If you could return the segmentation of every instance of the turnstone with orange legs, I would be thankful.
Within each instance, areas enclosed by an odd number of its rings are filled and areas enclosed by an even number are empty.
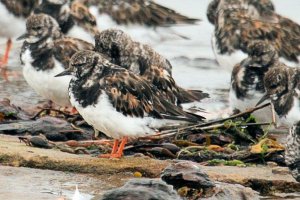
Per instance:
[[[169,101],[178,105],[200,100],[208,97],[208,94],[198,90],[185,90],[177,85],[172,77],[172,67],[169,61],[161,55],[156,52],[148,45],[142,44],[133,40],[129,35],[120,30],[114,29],[109,29],[101,32],[95,38],[95,50],[109,57],[111,62],[131,71],[136,74],[141,76],[159,89],[166,97]]]
[[[220,0],[217,10],[218,11],[217,18],[215,21],[215,28],[213,40],[213,47],[217,60],[221,66],[225,67],[230,70],[231,70],[234,65],[247,57],[247,45],[253,40],[263,40],[272,43],[278,52],[281,61],[290,66],[292,62],[294,66],[299,66],[300,52],[300,41],[298,38],[300,30],[300,26],[296,23],[275,13],[271,10],[262,14],[255,12],[247,6],[244,6],[244,1],[230,0]]]
[[[265,94],[265,90],[263,82],[264,77],[268,70],[274,67],[283,66],[283,65],[279,60],[278,55],[275,49],[272,45],[267,42],[263,41],[253,41],[248,48],[248,57],[242,61],[234,67],[232,72],[230,92],[229,97],[229,101],[231,110],[247,111],[246,110],[254,107],[257,103]],[[271,121],[272,116],[271,109],[268,107],[253,113],[256,118],[259,122],[267,122]]]
[[[73,55],[70,62],[70,67],[65,71],[56,76],[62,76],[71,74],[72,79],[70,83],[69,90],[70,99],[72,104],[86,121],[96,129],[115,139],[114,147],[109,155],[100,155],[103,157],[118,158],[122,156],[123,150],[128,138],[135,138],[155,134],[160,127],[170,124],[179,123],[197,122],[203,119],[201,116],[192,115],[185,112],[179,107],[167,101],[157,88],[139,76],[128,70],[113,64],[99,53],[92,51],[80,51]],[[119,146],[118,145],[120,138],[122,140]]]
[[[159,26],[166,26],[176,24],[193,24],[200,20],[198,19],[190,18],[186,16],[182,15],[175,11],[159,4],[158,4],[151,0],[98,0],[81,0],[85,5],[90,6],[97,6],[100,14],[105,14],[111,17],[117,24],[122,25],[137,24],[154,27]]]
[[[0,66],[2,69],[2,75],[7,79],[5,72],[6,66],[8,62],[9,54],[10,51],[12,46],[12,38],[16,37],[21,33],[25,31],[25,25],[26,19],[32,12],[35,6],[37,6],[39,0],[1,0],[0,3],[0,26],[2,27],[0,30],[0,35],[5,37],[8,38],[4,55],[0,62]]]
[[[300,182],[300,68],[281,67],[277,67],[269,70],[266,74],[264,80],[265,87],[266,91],[266,95],[259,101],[259,104],[265,100],[270,98],[276,112],[280,118],[285,124],[289,124],[290,130],[287,138],[285,154],[285,161],[292,173],[292,174],[297,181]]]
[[[31,15],[28,19],[26,25],[27,32],[19,38],[25,40],[22,47],[21,55],[21,59],[23,70],[23,74],[28,84],[41,96],[61,106],[71,106],[68,94],[68,86],[70,81],[70,77],[65,77],[55,78],[54,76],[68,67],[70,58],[76,51],[85,49],[89,50],[94,48],[93,45],[82,40],[68,37],[65,37],[62,33],[55,19],[45,14],[39,14],[35,15]]]
[[[67,36],[76,38],[80,38],[94,44],[94,36],[98,31],[96,19],[89,11],[87,7],[83,4],[77,1],[72,2],[71,4],[69,0],[43,0],[41,4],[33,12],[37,14],[42,13],[47,14],[51,16],[56,19],[60,27],[62,32]]]

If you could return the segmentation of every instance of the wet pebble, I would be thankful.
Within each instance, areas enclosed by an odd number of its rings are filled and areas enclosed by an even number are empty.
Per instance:
[[[64,134],[58,133],[46,133],[45,135],[48,140],[57,142],[58,141],[67,141],[68,139]]]
[[[39,136],[32,136],[34,137],[28,136],[30,137],[19,137],[20,140],[26,143],[26,145],[27,145],[40,148],[52,148],[52,147],[51,143],[50,145],[46,138]]]
[[[174,163],[165,168],[161,174],[161,178],[167,183],[174,186],[175,189],[181,188],[186,186],[190,188],[196,188],[194,189],[205,188],[210,188],[215,186],[214,182],[213,181],[209,179],[208,175],[202,171],[198,164],[193,162],[187,161],[179,161],[181,162]]]

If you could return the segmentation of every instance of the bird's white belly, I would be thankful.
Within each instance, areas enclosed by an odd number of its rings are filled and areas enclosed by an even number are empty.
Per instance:
[[[241,111],[241,112],[245,111],[250,108],[254,108],[258,102],[263,96],[265,94],[257,92],[255,93],[254,93],[243,99],[238,99],[233,89],[230,89],[229,98],[229,102],[231,111],[234,111],[232,110],[237,109]],[[271,106],[269,106],[254,112],[253,114],[257,120],[257,122],[271,122],[272,120],[272,115]]]
[[[241,50],[237,50],[230,54],[220,54],[220,53],[217,47],[216,43],[216,39],[214,35],[212,37],[212,44],[214,53],[217,61],[220,66],[231,72],[234,66],[239,63],[243,60],[248,57],[246,53],[242,52]]]
[[[156,130],[155,129],[160,127],[166,124],[168,120],[160,120],[149,117],[142,118],[126,116],[119,112],[117,112],[110,102],[107,95],[102,93],[98,98],[98,102],[94,105],[90,105],[84,108],[76,101],[72,93],[70,93],[70,99],[72,104],[87,122],[88,123],[98,130],[113,138],[117,139],[126,136],[134,138],[139,137],[155,134]]]
[[[23,59],[24,64],[23,69],[23,74],[25,79],[30,86],[40,95],[46,99],[52,100],[55,103],[61,106],[71,106],[68,94],[68,88],[71,77],[69,76],[57,77],[53,77],[63,71],[64,71],[64,69],[61,64],[56,61],[55,59],[55,68],[44,71],[43,70],[37,71],[31,64],[31,62],[27,62],[30,60]],[[28,55],[29,50],[25,50],[28,52],[26,52]]]
[[[297,57],[299,61],[299,63],[297,63],[289,61],[286,59],[282,57],[279,58],[280,62],[282,62],[288,66],[291,67],[300,67],[300,56]]]
[[[8,38],[12,38],[17,37],[21,35],[25,32],[26,28],[26,21],[24,18],[15,16],[6,9],[5,5],[3,5],[0,1],[0,27],[1,25],[0,31],[0,35]]]
[[[294,98],[294,102],[293,107],[292,107],[290,112],[285,116],[281,118],[281,120],[282,122],[290,127],[291,127],[296,123],[300,121],[300,102],[295,96]]]

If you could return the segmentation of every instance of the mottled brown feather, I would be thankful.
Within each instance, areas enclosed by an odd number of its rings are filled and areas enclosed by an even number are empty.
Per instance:
[[[82,2],[89,6],[93,5],[98,7],[100,13],[104,13],[110,16],[119,24],[138,24],[150,26],[163,26],[175,24],[193,24],[200,20],[199,19],[191,18],[180,14],[175,11],[164,6],[158,4],[153,1],[149,0],[82,0]]]
[[[89,11],[87,7],[83,4],[77,1],[73,1],[70,8],[70,12],[72,16],[76,23],[86,30],[94,35],[98,33],[98,31],[96,19]]]
[[[16,16],[20,17],[24,17],[25,18],[29,16],[37,5],[38,5],[39,1],[40,0],[1,0],[1,3],[3,3],[9,11],[13,13]]]
[[[237,9],[235,10],[225,10],[224,20],[224,24],[221,26],[216,26],[215,34],[217,39],[217,44],[219,48],[221,53],[229,52],[230,53],[237,49],[241,49],[245,52],[247,51],[247,47],[251,41],[256,40],[264,40],[269,42],[273,44],[280,55],[288,60],[291,60],[295,62],[299,62],[297,58],[300,54],[300,38],[298,33],[297,35],[297,30],[300,25],[296,26],[294,31],[290,31],[293,29],[287,26],[282,26],[282,24],[273,20],[248,16],[246,12]],[[291,20],[285,20],[284,23],[291,23]]]
[[[62,63],[65,68],[68,68],[70,60],[70,59],[74,53],[78,52],[80,50],[93,50],[94,46],[91,44],[82,40],[73,38],[65,37],[63,37],[63,38],[55,40],[54,39],[53,52],[54,57]]]

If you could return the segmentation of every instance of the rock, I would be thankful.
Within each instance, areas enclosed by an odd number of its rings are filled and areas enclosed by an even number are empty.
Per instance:
[[[57,132],[55,133],[46,133],[45,136],[48,140],[53,141],[67,141],[68,139],[65,135]]]
[[[201,198],[199,199],[214,200],[233,200],[231,199],[238,200],[259,200],[259,193],[255,191],[250,188],[237,184],[231,184],[219,182],[217,182],[215,187],[212,192],[213,192],[213,195],[211,197],[205,198]]]
[[[275,167],[273,168],[272,169],[272,173],[274,174],[285,175],[290,174],[290,172],[288,168],[286,167]]]
[[[175,163],[170,165],[164,169],[161,175],[162,180],[163,180],[167,183],[174,186],[177,189],[186,186],[190,188],[194,188],[196,189],[203,188],[207,188],[214,187],[215,186],[214,182],[210,180],[207,174],[202,171],[198,164],[193,162],[187,161],[180,161],[182,162]]]
[[[272,167],[277,167],[279,165],[275,162],[269,161],[267,162],[267,166],[271,167],[274,168]]]
[[[22,136],[18,137],[20,141],[23,141],[26,145],[40,148],[45,148],[49,149],[53,147],[47,140],[43,135],[39,135],[41,136]]]
[[[99,198],[94,198],[94,200],[133,200],[131,199],[138,200],[181,200],[181,199],[173,189],[172,186],[167,185],[166,183],[158,179],[145,179],[139,178],[141,179],[134,179],[130,180],[123,186],[119,188],[111,190],[103,194],[103,196]]]
[[[52,147],[46,139],[42,137],[36,136],[34,136],[29,139],[29,140],[32,146],[40,148],[52,148]]]

